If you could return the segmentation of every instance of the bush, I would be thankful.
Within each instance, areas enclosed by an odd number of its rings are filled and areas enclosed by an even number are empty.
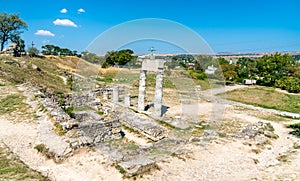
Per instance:
[[[74,111],[74,107],[63,107],[63,109],[71,118],[75,118]]]
[[[207,78],[205,73],[201,71],[197,70],[188,70],[188,71],[190,75],[193,79],[203,80]]]
[[[288,92],[295,93],[299,93],[300,91],[300,79],[291,77],[282,77],[282,78],[275,81],[275,86],[284,90],[287,90]]]
[[[114,167],[118,170],[120,170],[118,171],[122,174],[126,174],[126,172],[121,166],[117,165]]]
[[[290,128],[294,129],[295,130],[289,133],[297,136],[300,137],[300,123],[295,123],[297,124],[293,124],[286,126],[289,128]]]
[[[54,125],[55,127],[54,131],[60,136],[63,136],[67,131],[63,129],[62,125],[60,123],[56,122]]]
[[[236,80],[234,80],[238,83],[243,83],[244,79],[245,78],[236,78]]]
[[[42,153],[46,151],[47,149],[45,145],[44,144],[41,144],[37,145],[33,148],[35,149],[40,153]]]
[[[47,157],[49,159],[54,158],[55,156],[55,154],[53,152],[49,151],[49,147],[48,149],[45,144],[41,144],[37,145],[33,148],[35,149],[40,153],[41,153]]]
[[[96,78],[97,81],[109,83],[113,82],[113,79],[109,77],[104,77],[106,78]]]

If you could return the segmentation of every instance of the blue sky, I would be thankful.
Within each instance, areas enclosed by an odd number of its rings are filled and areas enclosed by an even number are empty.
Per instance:
[[[33,40],[39,50],[43,44],[52,44],[67,48],[81,52],[87,48],[93,40],[102,33],[119,24],[136,19],[147,18],[159,18],[171,20],[179,23],[191,29],[200,35],[209,45],[216,52],[255,52],[278,51],[289,51],[300,50],[300,1],[296,0],[253,0],[249,1],[233,0],[208,0],[204,1],[200,0],[175,0],[171,1],[163,0],[156,0],[146,1],[138,0],[116,1],[86,0],[88,1],[78,0],[0,0],[0,12],[18,13],[23,20],[28,23],[28,30],[21,34],[28,48]],[[173,49],[169,46],[152,42],[156,46],[157,52],[162,53],[175,53],[178,49]],[[134,46],[133,43],[123,47],[135,48],[136,53],[142,53],[151,42],[144,43],[145,47],[144,49],[140,43]],[[135,32],[125,32],[124,36],[129,34]],[[163,27],[151,27],[159,29]],[[184,38],[184,35],[177,36]],[[167,31],[173,31],[171,28]],[[81,12],[77,11],[81,8]]]

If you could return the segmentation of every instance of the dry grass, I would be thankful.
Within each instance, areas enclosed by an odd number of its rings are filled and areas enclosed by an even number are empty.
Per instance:
[[[234,110],[235,113],[240,113],[238,114],[245,113],[246,111],[247,115],[253,116],[264,120],[279,122],[289,122],[294,120],[295,119],[284,117],[279,115],[273,114],[275,113],[261,112],[262,111],[254,110],[250,109],[241,107],[235,107]]]
[[[262,107],[267,108],[290,112],[299,113],[300,111],[300,96],[298,95],[291,95],[276,91],[275,88],[267,87],[255,86],[251,86],[253,87],[242,88],[244,89],[238,89],[221,94],[220,95],[220,96],[225,98],[231,100],[244,103]]]
[[[27,167],[24,163],[20,161],[18,157],[17,157],[9,151],[9,149],[3,146],[0,146],[0,180],[45,180],[49,180],[38,172],[34,171]]]
[[[118,68],[112,67],[108,67],[110,68],[103,68],[99,70],[99,75],[104,77],[111,74],[117,75],[120,71],[120,69]],[[123,69],[121,73],[126,74],[130,72],[125,70],[124,70]]]
[[[0,57],[0,68],[1,66],[0,74],[0,78],[14,84],[26,83],[29,82],[37,87],[44,88],[51,92],[57,91],[66,92],[70,91],[70,88],[64,84],[63,80],[56,75],[60,75],[59,68],[56,64],[51,62],[52,61],[47,59],[33,58],[28,58],[28,59],[20,57],[21,58],[16,58],[9,60],[5,62]],[[36,70],[32,68],[32,64],[37,66],[42,70],[40,71]]]
[[[220,131],[223,131],[229,134],[233,134],[242,129],[243,128],[243,124],[245,121],[240,119],[234,118],[224,118],[221,122],[220,127],[218,127],[219,132]]]
[[[11,113],[17,111],[21,112],[25,112],[28,108],[29,110],[29,105],[28,105],[23,102],[24,98],[24,97],[17,94],[13,94],[5,97],[0,100],[0,115],[2,114],[6,114]]]

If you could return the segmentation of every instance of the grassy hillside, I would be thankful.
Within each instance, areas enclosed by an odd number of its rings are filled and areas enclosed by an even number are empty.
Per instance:
[[[49,92],[70,92],[70,85],[66,84],[63,79],[68,79],[64,73],[65,72],[71,73],[74,72],[78,72],[75,70],[81,70],[77,73],[82,73],[82,68],[77,67],[83,67],[88,68],[88,73],[92,69],[93,65],[79,58],[75,57],[57,57],[51,56],[43,58],[15,57],[5,56],[0,56],[0,79],[5,82],[9,84],[31,83],[36,86],[42,89],[45,89]]]

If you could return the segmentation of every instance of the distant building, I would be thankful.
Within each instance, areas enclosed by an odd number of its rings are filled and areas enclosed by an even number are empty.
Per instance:
[[[212,65],[210,67],[209,65],[205,71],[206,74],[210,75],[214,74],[217,69],[217,68]]]
[[[256,80],[250,79],[244,79],[243,82],[245,85],[252,85],[256,84]]]
[[[188,63],[186,64],[187,68],[192,69],[194,68],[195,64],[193,63]]]

